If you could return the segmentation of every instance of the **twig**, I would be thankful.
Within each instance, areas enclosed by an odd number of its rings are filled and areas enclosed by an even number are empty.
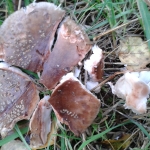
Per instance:
[[[21,4],[22,0],[19,0],[18,5],[18,10],[20,10],[21,6]]]
[[[5,9],[0,9],[0,12],[9,12]]]
[[[102,85],[103,85],[109,81],[110,80],[114,78],[115,78],[116,75],[125,74],[127,72],[135,72],[146,71],[150,71],[150,69],[148,68],[144,69],[132,70],[119,71],[121,72],[116,72],[112,75],[111,75],[106,79],[104,80],[98,85],[89,91],[91,91],[91,92],[95,90],[96,88],[100,87],[101,89]]]
[[[120,70],[122,68],[104,68],[106,69],[102,69],[105,70]]]
[[[106,79],[103,81],[98,85],[89,91],[93,91],[97,88],[100,87],[107,82],[112,79],[117,75],[126,73],[124,72],[118,72],[114,73],[114,74],[110,76]]]

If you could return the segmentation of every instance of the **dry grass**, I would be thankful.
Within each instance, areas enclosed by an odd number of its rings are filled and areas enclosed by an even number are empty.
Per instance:
[[[141,37],[145,40],[143,29],[141,26],[140,14],[138,10],[136,0],[101,0],[100,2],[97,0],[91,0],[67,1],[63,0],[58,1],[56,0],[50,1],[48,2],[53,2],[57,5],[61,3],[62,8],[64,8],[71,17],[79,24],[83,26],[90,38],[93,43],[97,44],[104,52],[105,57],[104,61],[105,61],[104,75],[103,80],[110,80],[114,82],[119,78],[120,74],[122,74],[121,70],[124,66],[118,58],[117,53],[118,48],[120,41],[129,36],[136,36]],[[148,106],[148,113],[141,115],[136,115],[129,110],[125,110],[123,106],[124,101],[118,98],[111,93],[110,87],[102,82],[100,85],[101,87],[101,92],[95,95],[101,100],[101,108],[99,113],[97,117],[93,123],[86,131],[86,132],[79,137],[75,137],[70,131],[61,129],[58,136],[55,146],[48,149],[79,149],[83,148],[85,150],[109,150],[108,146],[101,142],[104,140],[120,138],[125,134],[129,134],[130,135],[127,141],[131,141],[129,145],[125,149],[130,150],[135,148],[144,149],[150,149],[150,143],[149,145],[150,135],[149,136],[150,128],[150,109]],[[13,10],[8,9],[10,5],[8,5],[4,0],[0,2],[0,24]],[[85,83],[87,78],[84,71],[81,72],[80,78],[83,83]],[[16,0],[16,5],[20,2],[22,2],[22,5],[26,4],[31,1],[23,1]],[[14,7],[18,9],[18,6]]]

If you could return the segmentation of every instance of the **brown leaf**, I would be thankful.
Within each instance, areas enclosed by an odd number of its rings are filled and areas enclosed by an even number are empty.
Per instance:
[[[128,148],[131,142],[130,136],[132,135],[128,134],[123,134],[123,136],[117,140],[110,140],[112,139],[102,141],[101,143],[105,145],[107,145],[113,149],[111,150],[123,150],[127,148],[127,146]]]

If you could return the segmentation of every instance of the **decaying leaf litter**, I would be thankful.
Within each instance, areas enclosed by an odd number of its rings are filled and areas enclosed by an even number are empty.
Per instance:
[[[111,93],[107,84],[104,84],[101,90],[101,94],[103,95],[98,95],[103,103],[102,102],[102,107],[101,111],[103,112],[102,115],[104,114],[105,115],[101,118],[99,118],[97,117],[95,121],[98,123],[100,120],[100,124],[96,127],[100,129],[101,130],[94,130],[97,134],[99,131],[101,132],[105,130],[105,127],[103,123],[107,124],[108,123],[112,123],[113,126],[114,124],[115,126],[116,122],[109,122],[110,118],[116,117],[115,118],[118,124],[122,121],[128,118],[132,117],[132,119],[140,118],[139,117],[139,115],[137,116],[133,114],[128,110],[123,110],[124,101],[119,101],[121,102],[116,103],[116,99],[115,101],[112,101],[110,97]],[[105,66],[104,71],[105,69],[104,79],[106,79],[114,73],[124,66],[122,62],[122,66],[117,68],[114,63],[119,64],[120,62],[120,61],[116,59],[118,58],[114,52],[115,52],[115,43],[111,43],[111,35],[109,34],[96,41],[97,45],[104,50],[105,62]],[[139,23],[137,22],[132,23],[134,24],[129,24],[129,28],[127,28],[128,33],[124,33],[124,35],[126,34],[128,35],[132,33],[133,34],[131,30],[130,32],[130,27],[131,25],[131,29],[134,25],[137,26],[141,26],[137,24]],[[82,70],[79,79],[80,77],[81,81],[86,83],[84,71]],[[141,122],[141,124],[143,120],[147,120],[144,118],[149,116],[147,114],[141,115],[139,123]],[[90,131],[91,131],[95,128],[91,126],[87,131],[87,137],[91,135]],[[142,134],[140,133],[142,132],[136,131],[134,133],[140,135]],[[107,138],[111,137],[112,133],[108,133]],[[90,146],[90,143],[88,146],[90,147],[95,146],[94,142],[92,145],[92,142]],[[122,129],[123,127],[125,132],[126,131],[124,127],[129,126],[130,125],[122,126]],[[148,121],[147,124],[145,122],[144,127],[146,127],[148,126]],[[88,34],[93,36],[93,32],[91,35],[91,31],[89,31]],[[132,125],[132,129],[133,128],[136,130],[136,127]],[[144,137],[141,139],[141,135],[139,141],[140,140],[144,140]],[[142,28],[140,31],[140,28],[138,32],[142,32]],[[114,81],[116,82],[116,78],[119,76],[116,76]],[[133,31],[134,33],[136,35],[136,31]],[[133,140],[132,143],[136,144]],[[117,42],[120,39],[116,39]],[[120,134],[122,133],[120,128]],[[133,134],[131,137],[136,135]],[[89,77],[87,76],[86,76],[87,79]],[[112,117],[112,113],[113,111],[113,115]],[[93,123],[96,125],[98,124]],[[107,27],[104,28],[107,29]],[[111,52],[108,51],[112,50],[111,51]],[[108,62],[106,61],[107,59],[108,61]],[[79,67],[82,68],[82,66]],[[118,117],[119,119],[119,120],[117,119]],[[132,132],[133,131],[129,132],[132,133]],[[102,100],[104,99],[105,101]],[[123,103],[123,104],[119,104],[122,103]],[[126,114],[121,114],[124,113]],[[128,134],[128,129],[127,132]],[[110,107],[111,105],[111,109]]]

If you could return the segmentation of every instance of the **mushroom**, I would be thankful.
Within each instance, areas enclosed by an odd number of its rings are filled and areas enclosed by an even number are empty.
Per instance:
[[[104,65],[103,60],[103,54],[102,49],[101,49],[96,45],[95,44],[92,48],[93,53],[90,57],[90,59],[86,60],[84,63],[84,69],[89,72],[88,73],[90,76],[90,80],[95,82],[101,80],[103,76],[103,70],[102,70]]]
[[[56,31],[59,24],[62,20],[65,15],[65,11],[51,3],[43,2],[39,2],[41,3],[33,3],[28,6],[17,11],[8,17],[4,22],[1,27],[0,32],[0,60],[2,60],[12,65],[18,66],[32,71],[37,72],[42,70],[43,63],[46,58],[50,53],[50,51],[54,41],[54,36]]]
[[[65,76],[64,76],[60,82],[61,83],[57,85],[52,94],[50,99],[49,100],[58,119],[61,123],[64,123],[69,126],[70,130],[76,135],[79,136],[79,134],[85,131],[88,126],[90,126],[93,121],[96,117],[99,111],[100,105],[100,100],[98,99],[83,86],[78,79],[74,77],[72,73],[70,73]]]
[[[81,72],[81,68],[80,67],[79,69],[77,65],[75,68],[74,66],[74,75],[77,79],[78,78]]]
[[[18,150],[16,149],[21,150],[29,150],[24,143],[19,140],[10,140],[9,142],[1,146],[1,150]]]
[[[138,78],[147,84],[149,84],[150,82],[150,71],[142,71],[137,73],[139,74]]]
[[[132,73],[126,72],[125,75],[120,78],[119,79],[116,83],[114,87],[111,82],[107,83],[111,86],[112,92],[112,93],[118,96],[118,97],[126,100],[125,105],[124,105],[126,109],[130,109],[135,113],[139,114],[146,113],[147,105],[146,107],[147,99],[150,93],[150,89],[148,85],[139,78],[138,79],[137,73]]]
[[[38,148],[46,144],[47,140],[47,137],[50,132],[51,128],[51,121],[50,116],[52,109],[52,108],[49,102],[48,101],[50,97],[51,96],[45,96],[39,103],[33,114],[31,119],[30,120],[30,124],[29,126],[31,131],[30,140],[30,147],[34,149]]]
[[[99,93],[101,89],[100,86],[98,86],[99,84],[98,82],[94,82],[94,81],[88,81],[86,82],[86,87],[88,90],[92,90],[93,88],[97,87],[94,91],[95,93]],[[98,86],[98,87],[97,86]]]
[[[80,27],[72,20],[68,17],[64,19],[64,21],[60,24],[60,28],[58,30],[57,40],[56,41],[53,49],[51,53],[45,62],[43,68],[43,72],[40,79],[41,83],[42,83],[49,89],[50,89],[54,88],[61,78],[61,77],[67,73],[71,70],[72,70],[74,66],[78,64],[85,56],[90,49],[91,48],[91,44],[88,37]]]
[[[39,100],[39,94],[37,90],[36,91],[36,87],[29,77],[20,70],[17,68],[11,66],[3,62],[1,62],[0,65],[0,132],[3,137],[6,136],[7,132],[13,129],[14,126],[17,121],[25,119],[30,119],[30,117],[32,114]]]
[[[47,88],[52,89],[59,81],[63,75],[67,73],[78,63],[84,58],[86,54],[91,48],[91,44],[88,37],[80,27],[73,21],[68,17],[64,18],[65,14],[65,11],[51,3],[42,2],[31,4],[25,8],[15,12],[6,19],[2,25],[0,31],[0,60],[4,61],[12,65],[18,66],[35,72],[39,72],[43,70],[41,81]],[[58,29],[59,25],[61,27]]]

